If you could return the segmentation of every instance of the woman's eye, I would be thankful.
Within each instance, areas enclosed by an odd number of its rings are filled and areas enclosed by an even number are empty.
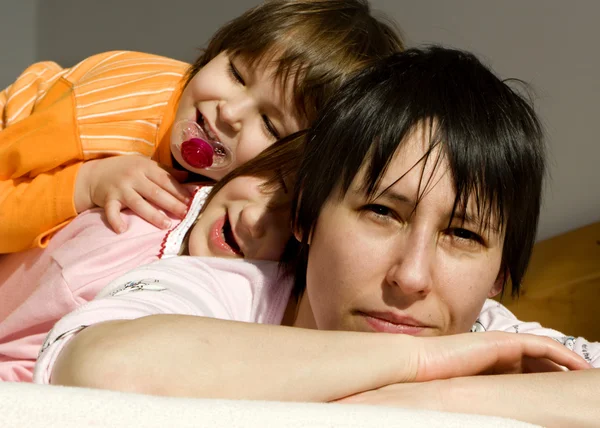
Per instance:
[[[369,204],[364,207],[363,210],[370,212],[374,214],[379,217],[390,217],[393,213],[391,209],[385,206],[377,204]]]
[[[238,83],[245,86],[245,82],[238,71],[234,65],[232,61],[229,61],[229,72],[233,79]]]
[[[262,114],[262,118],[265,129],[268,134],[276,139],[280,139],[280,135],[279,133],[268,117],[269,116],[263,115]]]
[[[455,228],[450,230],[451,235],[456,238],[460,240],[468,241],[471,243],[476,243],[483,244],[483,240],[481,236],[475,233],[463,228]]]

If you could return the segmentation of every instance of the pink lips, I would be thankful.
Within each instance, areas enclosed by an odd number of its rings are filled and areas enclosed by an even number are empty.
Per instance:
[[[211,145],[203,139],[197,138],[192,138],[183,142],[181,146],[181,153],[184,160],[190,165],[195,168],[205,168],[210,167],[213,163],[213,149]]]
[[[223,228],[227,217],[223,216],[218,219],[214,223],[209,232],[209,246],[212,247],[213,251],[226,255],[236,256],[237,254],[225,240],[223,234]]]
[[[428,327],[409,317],[404,317],[389,313],[361,313],[365,320],[373,330],[379,332],[399,334],[417,335],[427,329]]]

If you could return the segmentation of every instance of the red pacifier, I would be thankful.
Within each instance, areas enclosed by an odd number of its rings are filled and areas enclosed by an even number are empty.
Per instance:
[[[203,169],[216,170],[225,168],[231,165],[234,160],[233,154],[229,148],[220,142],[208,136],[202,127],[196,122],[189,120],[183,120],[178,122],[174,125],[172,137],[172,145],[180,152],[182,160],[188,165],[181,165],[189,169]]]
[[[213,147],[206,141],[199,138],[192,138],[181,143],[181,152],[183,159],[193,167],[203,169],[212,166],[213,162]]]

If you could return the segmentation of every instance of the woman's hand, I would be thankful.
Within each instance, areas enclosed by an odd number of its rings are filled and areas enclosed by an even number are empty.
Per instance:
[[[535,335],[498,332],[484,332],[482,333],[469,333],[430,338],[417,338],[414,358],[410,359],[415,365],[413,381],[419,382],[483,374],[504,374],[557,371],[587,369],[591,366],[582,358],[559,343],[549,338]]]
[[[464,377],[426,382],[394,384],[360,393],[338,400],[338,403],[394,406],[406,408],[477,414],[510,418],[547,427],[596,427],[600,416],[598,408],[597,390],[600,378],[600,369],[557,373],[543,373]]]
[[[127,156],[117,156],[85,162],[82,166],[77,177],[74,200],[76,209],[78,213],[95,206],[104,207],[108,222],[115,231],[119,233],[126,231],[126,225],[121,218],[120,211],[128,207],[144,219],[160,228],[169,228],[170,220],[160,209],[164,210],[180,217],[184,216],[187,208],[186,201],[191,195],[177,180],[184,180],[188,173],[174,170],[170,173],[153,161],[141,156],[129,155]]]

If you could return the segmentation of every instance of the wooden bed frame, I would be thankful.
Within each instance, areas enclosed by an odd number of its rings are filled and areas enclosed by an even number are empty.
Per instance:
[[[592,224],[540,242],[535,245],[531,261],[523,283],[520,299],[512,300],[508,288],[503,298],[499,300],[522,321],[538,321],[542,326],[555,329],[567,335],[582,336],[591,341],[600,341],[600,221]]]

